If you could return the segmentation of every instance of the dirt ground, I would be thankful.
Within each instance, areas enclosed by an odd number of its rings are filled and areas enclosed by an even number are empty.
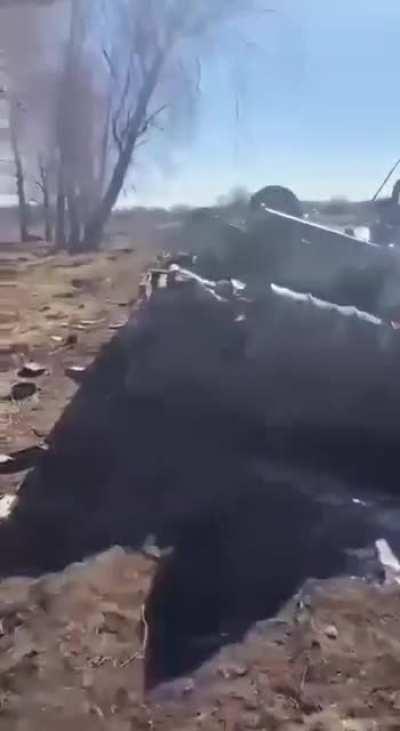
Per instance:
[[[126,731],[141,729],[227,731],[258,729],[269,731],[400,731],[400,590],[398,586],[376,587],[356,580],[334,581],[307,587],[300,601],[293,601],[275,621],[257,625],[239,646],[228,647],[190,677],[145,693],[144,682],[149,628],[146,621],[145,602],[155,570],[154,561],[115,548],[103,556],[54,576],[35,580],[10,580],[0,584],[0,728],[9,731],[60,731],[64,729]],[[73,258],[43,250],[4,247],[0,252],[2,263],[0,339],[0,453],[8,454],[42,444],[77,386],[65,372],[70,366],[86,366],[125,321],[135,305],[141,273],[150,257],[147,251],[129,249]],[[20,403],[6,397],[11,386],[22,380],[16,373],[30,359],[44,365],[46,373],[35,379],[39,392]],[[24,474],[0,476],[1,493],[17,493]]]
[[[73,728],[80,731],[132,731],[148,729],[167,731],[242,731],[256,729],[267,731],[390,731],[399,730],[400,698],[400,663],[399,659],[400,597],[399,587],[380,589],[355,581],[328,582],[303,592],[303,602],[292,601],[275,620],[256,625],[240,645],[227,647],[190,677],[185,677],[147,693],[144,686],[149,635],[145,602],[156,568],[154,560],[116,548],[89,561],[71,567],[60,574],[34,580],[12,579],[0,584],[0,729],[7,731],[62,731]]]
[[[9,454],[43,444],[48,434],[77,388],[76,384],[67,374],[69,367],[87,367],[102,347],[126,321],[136,302],[140,277],[150,257],[147,250],[138,251],[129,247],[92,256],[71,256],[54,253],[40,245],[33,246],[28,250],[16,245],[0,246],[1,274],[0,303],[0,453]],[[31,360],[43,366],[46,372],[33,380],[38,389],[36,394],[22,402],[7,398],[12,386],[22,380],[17,374],[23,365]],[[0,488],[2,493],[16,488],[15,478],[0,477]]]

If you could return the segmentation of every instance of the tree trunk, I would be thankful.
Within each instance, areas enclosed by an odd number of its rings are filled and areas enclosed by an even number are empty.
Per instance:
[[[46,242],[51,242],[53,237],[53,233],[51,215],[51,209],[49,191],[47,186],[43,191],[43,201],[44,227],[44,234]]]
[[[59,248],[79,247],[79,218],[75,198],[75,192],[71,184],[72,177],[70,160],[71,152],[71,140],[66,136],[69,125],[65,123],[71,111],[68,106],[70,98],[71,85],[74,71],[74,64],[78,55],[81,38],[82,18],[82,10],[83,4],[73,0],[70,4],[70,25],[64,61],[63,75],[59,89],[59,94],[57,114],[57,139],[59,159],[56,212],[56,243]],[[67,222],[69,222],[68,239],[68,247],[67,246]]]
[[[120,194],[131,162],[136,143],[140,135],[142,127],[146,119],[148,105],[159,80],[159,76],[167,55],[168,49],[157,54],[151,69],[150,69],[139,93],[135,114],[132,119],[125,143],[120,152],[108,187],[99,205],[85,227],[84,240],[83,244],[85,249],[92,250],[98,249],[104,230],[105,225],[110,216]]]
[[[12,100],[10,108],[10,135],[15,167],[17,196],[18,200],[20,239],[22,243],[29,241],[29,209],[26,201],[25,188],[25,178],[22,158],[20,153],[17,126],[17,103]]]
[[[100,160],[98,180],[97,188],[98,192],[99,200],[101,200],[105,190],[107,174],[107,165],[110,133],[110,129],[112,110],[112,93],[109,92],[107,103],[106,117],[105,119],[103,136],[102,140]]]
[[[81,234],[80,219],[78,205],[78,201],[76,193],[72,185],[67,192],[67,200],[69,223],[68,252],[73,253],[79,251],[81,242]]]
[[[39,157],[38,164],[39,168],[40,180],[38,184],[42,194],[43,215],[44,221],[44,237],[45,241],[52,242],[53,233],[51,209],[48,170],[46,164],[42,161],[40,155]]]
[[[24,173],[21,161],[16,159],[15,158],[16,170],[17,192],[18,198],[19,216],[20,236],[21,242],[28,242],[30,238],[29,231],[29,213],[25,195]]]
[[[62,170],[60,168],[58,175],[56,210],[56,219],[55,242],[58,248],[65,248],[66,244],[66,200],[63,176]]]

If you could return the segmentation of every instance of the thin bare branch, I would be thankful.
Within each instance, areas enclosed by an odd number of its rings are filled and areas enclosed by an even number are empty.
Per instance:
[[[139,132],[139,137],[143,136],[150,128],[156,126],[156,119],[167,109],[167,105],[163,105],[156,110],[145,119],[141,128]]]
[[[114,64],[110,55],[107,50],[104,47],[102,50],[102,55],[105,61],[111,76],[114,80],[117,76]]]
[[[124,133],[121,134],[118,130],[118,128],[121,124],[121,117],[122,117],[129,93],[131,84],[131,71],[129,67],[126,74],[125,84],[123,89],[118,107],[113,116],[113,133],[114,139],[118,145],[122,144],[122,137]],[[126,131],[130,124],[130,113],[128,110],[127,117],[124,127]],[[117,135],[116,137],[115,131],[117,131]]]
[[[118,129],[118,120],[115,115],[114,117],[113,115],[112,122],[112,133],[114,141],[117,147],[120,154],[122,153],[123,148],[123,144],[121,136]]]
[[[195,60],[196,64],[197,77],[196,80],[196,94],[200,94],[202,90],[201,88],[202,82],[202,68],[201,59],[197,56]]]

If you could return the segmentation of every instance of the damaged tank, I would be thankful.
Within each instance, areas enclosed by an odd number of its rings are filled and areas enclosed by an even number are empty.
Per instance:
[[[182,237],[191,243],[197,254],[196,271],[206,277],[219,278],[228,276],[243,279],[252,290],[259,291],[272,283],[345,306],[353,305],[388,321],[398,321],[400,317],[400,255],[398,249],[358,239],[353,235],[314,223],[303,217],[301,204],[290,190],[276,186],[268,186],[252,196],[247,219],[241,227],[231,225],[208,209],[196,211],[185,228]]]
[[[371,227],[371,236],[373,240],[382,245],[394,247],[400,245],[400,179],[394,185],[391,196],[374,200],[374,206],[375,220]]]

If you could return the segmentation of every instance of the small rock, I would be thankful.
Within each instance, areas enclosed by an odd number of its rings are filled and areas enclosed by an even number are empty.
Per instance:
[[[328,638],[332,640],[336,640],[338,637],[338,632],[337,628],[333,625],[330,625],[325,628],[325,634]]]
[[[231,665],[222,666],[218,668],[218,672],[223,678],[227,680],[240,677],[244,677],[249,672],[246,666],[239,664],[233,664]]]
[[[183,687],[183,695],[187,695],[193,692],[195,688],[195,684],[193,680],[194,679],[189,678],[184,680]]]

